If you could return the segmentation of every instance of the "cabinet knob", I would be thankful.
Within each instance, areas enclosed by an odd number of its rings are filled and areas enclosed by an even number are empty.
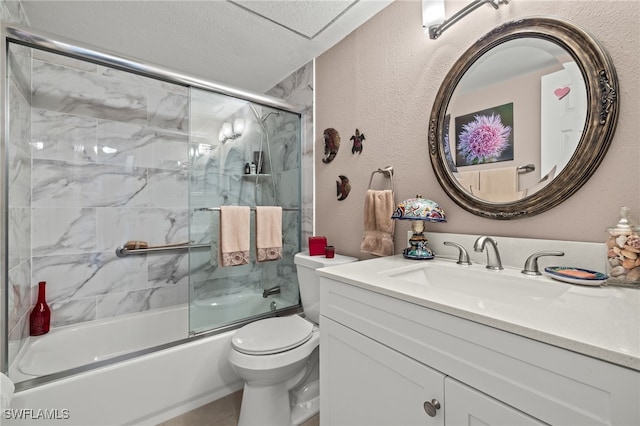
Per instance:
[[[424,402],[423,406],[426,413],[431,417],[435,417],[437,413],[437,410],[441,408],[441,405],[438,400],[434,399],[433,398],[431,402],[428,401]]]

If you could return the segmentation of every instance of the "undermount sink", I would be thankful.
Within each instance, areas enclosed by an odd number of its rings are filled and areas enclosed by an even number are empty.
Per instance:
[[[551,303],[568,290],[570,286],[562,283],[556,282],[542,276],[533,277],[521,274],[519,270],[509,269],[497,271],[489,270],[482,265],[462,266],[454,263],[441,260],[429,260],[419,265],[397,268],[383,272],[387,277],[423,285],[428,289],[450,294],[455,293],[460,297],[471,297],[487,302],[493,302],[505,304],[516,300],[520,302],[527,301],[531,304],[538,307]]]

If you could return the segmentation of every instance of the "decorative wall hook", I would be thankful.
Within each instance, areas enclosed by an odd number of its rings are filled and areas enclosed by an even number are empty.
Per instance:
[[[352,155],[353,154],[357,152],[360,154],[362,151],[363,147],[362,143],[365,139],[365,135],[360,133],[359,129],[355,128],[355,135],[351,136],[350,140],[353,140]]]
[[[342,200],[346,199],[349,194],[351,189],[351,185],[349,180],[346,176],[342,175],[339,175],[339,181],[336,181],[337,189],[337,193],[338,201],[342,201]]]
[[[337,130],[333,128],[328,128],[323,131],[324,145],[324,152],[325,156],[322,160],[323,163],[328,164],[334,159],[338,152],[340,145],[340,136]]]

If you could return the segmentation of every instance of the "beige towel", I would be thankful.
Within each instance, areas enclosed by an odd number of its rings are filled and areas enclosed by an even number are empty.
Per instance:
[[[388,256],[394,254],[393,234],[395,222],[391,217],[395,208],[393,193],[391,190],[368,190],[365,197],[364,214],[364,234],[360,250],[364,252],[380,256]]]
[[[221,266],[235,266],[249,263],[250,238],[250,208],[246,206],[220,206],[220,262]]]
[[[462,172],[458,171],[457,176],[459,182],[466,190],[470,190],[470,188],[479,188],[479,183],[480,175],[478,171],[474,171]],[[455,177],[455,172],[454,175]]]
[[[277,206],[261,206],[256,208],[256,242],[257,262],[275,260],[282,258],[282,208]]]
[[[492,169],[480,171],[480,175],[479,179],[480,183],[479,188],[484,194],[510,194],[518,192],[518,176],[516,167],[503,167],[505,168]]]
[[[526,191],[521,191],[509,193],[484,193],[483,191],[473,188],[472,189],[472,194],[484,201],[502,203],[507,202],[511,202],[520,200],[526,196]]]

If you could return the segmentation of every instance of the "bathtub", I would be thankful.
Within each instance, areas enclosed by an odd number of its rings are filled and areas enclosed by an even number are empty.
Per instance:
[[[54,329],[46,335],[29,339],[11,366],[10,377],[16,382],[75,368],[97,362],[98,367],[16,392],[11,403],[11,410],[2,413],[2,425],[30,425],[34,423],[49,424],[45,419],[57,425],[102,425],[157,424],[241,389],[243,384],[232,369],[227,357],[233,330],[188,338],[188,305],[158,309],[143,313]],[[241,301],[243,310],[254,303],[269,306],[274,302],[284,307],[285,301],[272,297],[264,299],[261,293],[220,298],[214,302],[202,303],[192,308],[195,322],[201,316],[226,312]],[[136,357],[125,359],[131,353],[145,350],[149,352]],[[165,345],[164,349],[150,350],[160,345]],[[169,342],[182,341],[178,346]]]

